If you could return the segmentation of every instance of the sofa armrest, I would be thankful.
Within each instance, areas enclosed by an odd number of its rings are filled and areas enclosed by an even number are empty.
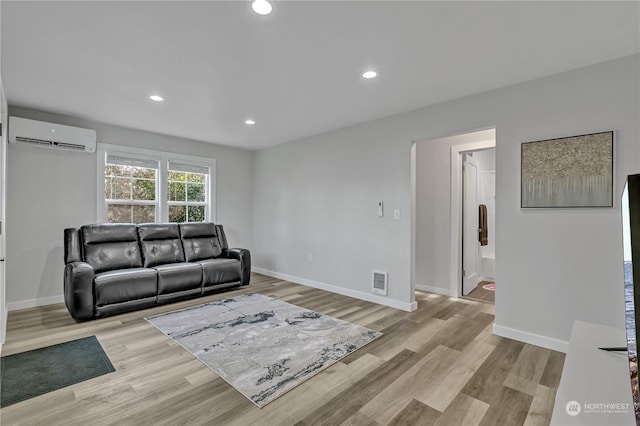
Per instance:
[[[251,269],[251,259],[250,252],[245,249],[233,248],[231,249],[224,249],[222,252],[221,257],[239,260],[241,264],[241,285],[248,285],[250,281]]]
[[[74,319],[79,320],[90,319],[94,317],[94,293],[93,284],[95,273],[94,269],[88,263],[82,262],[72,262],[65,265],[64,276],[64,292],[65,304],[71,315]]]

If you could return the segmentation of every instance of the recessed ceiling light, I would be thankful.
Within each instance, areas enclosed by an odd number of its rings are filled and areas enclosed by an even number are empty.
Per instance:
[[[164,100],[163,97],[162,97],[158,95],[151,95],[149,98],[154,101],[159,102],[163,101]]]
[[[266,0],[254,0],[252,3],[252,9],[253,9],[255,13],[262,15],[268,15],[272,10],[272,5]]]
[[[364,72],[362,75],[363,78],[367,79],[371,79],[376,77],[377,75],[378,74],[374,71],[371,70]]]
[[[255,121],[251,119],[247,119],[246,121],[245,119],[245,124],[250,125],[254,125],[255,123]]]

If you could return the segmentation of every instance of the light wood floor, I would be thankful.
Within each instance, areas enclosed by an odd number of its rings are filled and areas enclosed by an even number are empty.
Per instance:
[[[564,361],[564,354],[491,335],[494,313],[492,304],[417,292],[418,310],[409,313],[255,274],[250,286],[234,291],[84,323],[75,323],[61,304],[10,312],[3,356],[95,334],[115,367],[115,372],[13,405],[0,410],[0,421],[3,426],[18,424],[35,425],[334,425],[545,425],[549,422]],[[145,316],[251,292],[257,292],[383,332],[384,336],[330,367],[265,407],[260,409],[184,350],[144,320]]]
[[[489,281],[483,281],[478,283],[477,287],[464,297],[468,299],[479,300],[491,303],[495,303],[495,291],[487,290],[482,287],[490,283]]]

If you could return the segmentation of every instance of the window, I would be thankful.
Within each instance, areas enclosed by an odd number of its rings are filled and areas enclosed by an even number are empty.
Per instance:
[[[98,193],[105,196],[98,199],[98,222],[123,223],[167,222],[191,222],[214,221],[215,184],[215,160],[167,153],[100,144],[98,144]]]
[[[206,220],[206,211],[207,201],[206,192],[208,172],[208,167],[197,166],[179,163],[174,161],[169,161],[168,170],[168,191],[167,195],[168,205],[168,214],[169,222],[201,222]]]
[[[107,221],[111,223],[133,223],[156,222],[158,203],[157,191],[158,161],[130,158],[114,155],[106,155],[104,187],[105,185],[105,198],[107,213]]]

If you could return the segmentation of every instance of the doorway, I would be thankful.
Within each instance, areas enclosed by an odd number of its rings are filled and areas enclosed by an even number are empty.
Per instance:
[[[489,128],[445,137],[415,141],[411,148],[412,216],[411,229],[411,278],[413,289],[447,296],[458,297],[462,296],[462,230],[462,167],[464,154],[478,152],[496,147],[495,128]],[[482,167],[476,181],[481,183],[485,180]],[[481,268],[484,253],[480,252],[478,262]],[[477,236],[477,222],[472,228]]]
[[[492,213],[493,219],[490,228],[494,237],[490,238],[492,250],[495,246],[495,197],[496,133],[495,129],[473,132],[457,136],[453,140],[450,152],[451,163],[450,168],[450,227],[451,244],[450,251],[450,286],[453,295],[458,297],[463,296],[463,178],[463,161],[466,155],[470,155],[483,164],[479,166],[476,182],[479,186],[484,182],[493,183],[494,190],[491,196],[493,209],[489,209]],[[495,278],[495,254],[492,261],[485,260],[490,254],[488,248],[478,252],[478,266],[481,270],[479,283],[484,281],[483,271],[487,271],[491,278]],[[477,227],[472,231],[468,231],[468,241],[477,240]],[[483,191],[480,189],[480,197],[483,198]],[[489,270],[493,264],[493,271]]]

